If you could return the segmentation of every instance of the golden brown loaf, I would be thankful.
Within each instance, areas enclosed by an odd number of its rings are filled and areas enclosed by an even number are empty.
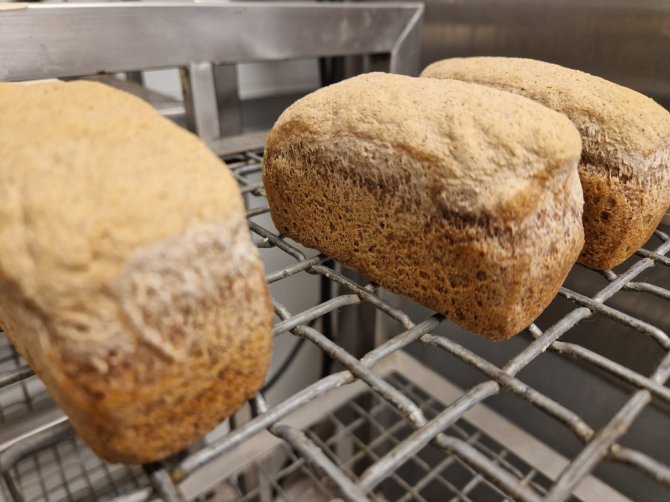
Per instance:
[[[82,438],[102,457],[113,462],[144,462],[156,460],[182,449],[235,411],[262,383],[269,360],[272,311],[261,263],[248,234],[242,202],[234,180],[221,161],[194,136],[167,121],[141,100],[100,84],[87,82],[32,84],[0,84],[0,236],[4,246],[0,257],[0,324],[43,381]]]
[[[579,261],[595,269],[608,269],[620,264],[647,241],[670,205],[670,113],[652,100],[630,89],[582,72],[539,61],[496,57],[450,59],[431,64],[422,73],[423,77],[454,79],[483,84],[526,96],[568,116],[578,128],[582,137],[583,151],[579,169],[585,199],[584,214],[585,246]]]
[[[356,77],[315,92],[292,105],[280,116],[268,139],[263,176],[273,219],[279,230],[307,246],[314,247],[364,273],[387,288],[447,315],[450,319],[465,328],[497,340],[510,337],[528,325],[551,301],[583,246],[582,193],[576,168],[581,148],[579,134],[567,118],[525,98],[472,84],[375,73]]]

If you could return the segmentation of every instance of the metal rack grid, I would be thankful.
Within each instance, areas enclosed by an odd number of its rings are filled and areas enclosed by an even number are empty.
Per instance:
[[[140,466],[109,465],[102,461],[77,437],[68,428],[66,436],[57,435],[58,441],[49,447],[43,448],[20,461],[12,469],[11,474],[15,486],[20,487],[20,497],[26,500],[99,500],[122,495],[148,486],[148,480]],[[11,497],[16,498],[14,493]]]
[[[350,477],[354,477],[410,436],[413,431],[411,424],[387,401],[368,389],[339,407],[306,430],[306,437],[313,442]],[[424,448],[405,465],[382,482],[369,496],[372,500],[404,502],[410,501],[448,500],[461,501],[504,500],[505,494],[456,457],[428,445]],[[339,495],[332,483],[283,443],[273,451],[226,479],[216,488],[197,500],[217,499],[242,502],[263,499],[263,492],[273,492],[269,499],[287,502],[298,500],[331,500]],[[446,431],[470,444],[493,462],[502,466],[541,493],[545,494],[552,481],[512,453],[466,419],[460,419]],[[386,381],[411,398],[429,419],[436,417],[446,405],[397,372],[387,376]],[[243,490],[244,483],[241,478],[252,475],[260,478],[261,482],[253,484],[251,489]]]
[[[617,443],[649,403],[670,403],[670,388],[664,386],[670,374],[670,337],[659,328],[604,303],[622,290],[670,301],[670,289],[635,279],[644,271],[656,267],[670,267],[670,236],[660,230],[656,232],[654,248],[638,250],[639,259],[622,272],[603,272],[609,284],[592,296],[562,288],[559,294],[576,306],[547,330],[532,324],[528,329],[533,338],[518,354],[502,366],[496,365],[450,339],[429,334],[446,319],[437,313],[416,324],[401,310],[390,304],[375,284],[363,284],[349,278],[335,266],[325,266],[328,258],[322,255],[309,255],[268,226],[259,224],[257,219],[268,213],[259,176],[263,155],[258,151],[249,151],[226,159],[250,204],[248,212],[249,224],[259,247],[274,247],[292,258],[292,265],[267,273],[268,282],[273,283],[301,273],[317,274],[338,286],[343,293],[299,313],[292,313],[275,301],[275,307],[279,320],[272,329],[275,336],[289,332],[314,344],[346,369],[321,379],[273,407],[269,407],[260,392],[250,402],[254,415],[252,419],[208,445],[177,458],[143,468],[153,487],[153,494],[145,490],[123,495],[123,500],[144,500],[156,495],[165,500],[181,500],[180,484],[209,463],[265,430],[284,441],[294,454],[296,461],[307,462],[346,500],[366,500],[429,445],[448,453],[508,497],[527,501],[568,499],[577,485],[605,459],[631,466],[663,485],[670,486],[670,468],[641,451],[624,447]],[[491,397],[510,391],[566,426],[583,444],[582,451],[571,460],[556,479],[545,486],[527,482],[522,471],[510,469],[486,456],[452,428],[470,410]],[[282,423],[285,417],[331,391],[356,381],[361,382],[389,407],[397,411],[412,428],[412,432],[401,439],[355,477],[337,464],[318,439],[307,431]],[[547,350],[575,358],[633,387],[634,391],[604,427],[596,431],[579,415],[517,378],[518,373]],[[464,391],[446,406],[440,405],[436,413],[428,413],[413,394],[396,381],[382,378],[374,368],[412,343],[426,344],[447,352],[479,370],[488,380]],[[644,375],[579,345],[560,341],[562,335],[590,316],[604,316],[654,340],[666,353],[651,375]],[[397,327],[397,334],[360,358],[355,357],[309,324],[328,313],[358,305],[372,306],[378,314],[393,321]],[[21,460],[30,457],[68,436],[69,430],[66,423],[58,423],[6,449],[0,456],[0,463],[5,481],[19,494],[12,474]],[[26,369],[22,366],[1,377],[3,382],[24,380]]]

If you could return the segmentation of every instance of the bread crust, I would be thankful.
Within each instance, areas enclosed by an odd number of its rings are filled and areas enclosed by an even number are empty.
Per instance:
[[[111,462],[138,463],[158,460],[183,449],[235,411],[262,385],[270,358],[272,309],[262,264],[248,234],[242,201],[234,179],[222,162],[193,135],[165,120],[143,101],[101,84],[86,82],[32,84],[0,84],[0,194],[5,202],[0,210],[0,236],[9,248],[0,255],[0,319],[8,337],[35,370],[79,434],[98,455]]]
[[[609,269],[623,262],[647,241],[661,220],[670,203],[670,113],[652,100],[637,92],[583,72],[536,60],[497,57],[450,58],[431,64],[422,72],[421,77],[453,79],[486,85],[525,96],[567,115],[579,130],[582,137],[583,152],[579,168],[585,198],[584,221],[586,243],[579,262],[596,269]]]
[[[356,77],[313,93],[288,108],[278,120],[268,138],[263,175],[273,220],[279,231],[362,272],[386,288],[443,313],[460,326],[495,340],[511,337],[532,322],[553,298],[583,246],[582,195],[576,168],[581,147],[578,133],[566,118],[526,99],[476,85],[376,73]]]

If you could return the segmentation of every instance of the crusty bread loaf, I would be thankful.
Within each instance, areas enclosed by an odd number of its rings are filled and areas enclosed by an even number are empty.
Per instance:
[[[493,339],[507,339],[528,325],[549,304],[583,246],[582,193],[576,168],[581,148],[579,134],[567,118],[525,98],[472,84],[375,73],[356,77],[315,92],[296,102],[281,115],[268,138],[263,175],[273,220],[280,231],[364,273],[387,288],[443,313],[460,326]]]
[[[595,269],[611,269],[625,260],[644,244],[659,223],[670,203],[670,113],[652,100],[632,90],[588,74],[556,65],[533,60],[495,57],[452,58],[431,64],[422,73],[423,77],[455,79],[483,84],[526,96],[568,116],[578,128],[582,137],[583,151],[579,169],[585,198],[584,215],[585,246],[579,261]]]
[[[0,237],[4,247],[0,255],[0,322],[10,339],[33,367],[82,438],[105,460],[128,463],[154,461],[182,449],[235,411],[263,382],[270,355],[272,310],[261,263],[246,226],[242,201],[233,178],[221,161],[194,136],[159,116],[149,105],[132,96],[97,83],[84,82],[33,84],[0,84]]]

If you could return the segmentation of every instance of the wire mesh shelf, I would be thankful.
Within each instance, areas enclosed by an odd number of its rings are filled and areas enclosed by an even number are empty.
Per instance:
[[[140,466],[111,465],[102,461],[75,436],[71,435],[52,446],[41,450],[17,463],[10,472],[20,490],[21,495],[26,501],[96,500],[112,498],[141,488],[148,485],[148,480]]]
[[[652,405],[670,418],[670,336],[651,320],[617,306],[617,295],[625,293],[661,302],[666,310],[670,305],[670,288],[654,279],[654,270],[670,267],[670,236],[662,230],[621,269],[600,273],[603,285],[598,291],[561,289],[557,301],[566,302],[565,315],[544,329],[534,324],[528,328],[522,348],[505,364],[497,364],[448,337],[431,335],[446,319],[437,313],[415,322],[378,287],[346,272],[326,257],[306,250],[278,234],[269,222],[261,179],[262,152],[249,151],[225,158],[246,198],[248,221],[258,247],[283,254],[283,266],[266,272],[270,285],[306,274],[319,276],[335,293],[298,312],[290,312],[282,298],[273,298],[277,318],[272,335],[291,334],[318,347],[339,369],[271,407],[260,392],[250,402],[251,417],[222,435],[158,464],[141,467],[105,466],[71,432],[62,418],[3,443],[0,460],[6,494],[16,500],[82,500],[94,497],[133,501],[161,498],[165,500],[301,500],[309,496],[316,500],[338,497],[347,500],[496,500],[508,498],[528,501],[581,499],[579,488],[594,481],[591,475],[604,461],[627,465],[670,491],[670,467],[643,451],[623,445],[626,433],[643,411]],[[579,453],[542,472],[528,457],[533,451],[520,455],[490,436],[490,429],[474,426],[467,418],[491,397],[511,394],[522,399],[547,416],[548,423],[565,428],[582,444]],[[574,360],[623,384],[629,395],[605,424],[595,424],[520,378],[518,374],[547,351]],[[417,344],[447,353],[479,371],[484,378],[481,382],[441,400],[417,385],[408,373],[394,373],[388,367],[405,349]],[[589,348],[561,338],[579,324],[593,318],[606,318],[640,336],[652,339],[663,355],[646,373]],[[24,422],[39,411],[49,398],[40,384],[6,340],[0,346],[0,422]],[[336,312],[367,308],[394,328],[388,338],[360,358],[344,349],[324,319]],[[189,492],[195,478],[228,455],[237,454],[262,434],[276,442],[271,450],[251,463],[219,477],[215,486]],[[316,422],[296,422],[292,417],[347,388],[358,388],[360,392]]]
[[[329,459],[338,465],[349,477],[354,478],[410,436],[414,429],[402,414],[382,398],[368,390],[339,407],[306,430],[306,437],[324,451]],[[469,501],[501,501],[506,495],[454,455],[428,445],[382,482],[368,495],[372,500],[401,502],[438,500]],[[328,501],[340,495],[332,482],[310,466],[303,457],[298,457],[286,443],[281,443],[275,450],[224,481],[221,485],[198,500],[254,501],[273,500],[289,502],[299,500]],[[461,419],[450,427],[447,432],[461,439],[541,493],[546,493],[551,481],[465,419]],[[386,378],[388,382],[413,400],[429,419],[437,416],[446,405],[395,371]],[[261,480],[246,491],[245,479],[251,476]]]

